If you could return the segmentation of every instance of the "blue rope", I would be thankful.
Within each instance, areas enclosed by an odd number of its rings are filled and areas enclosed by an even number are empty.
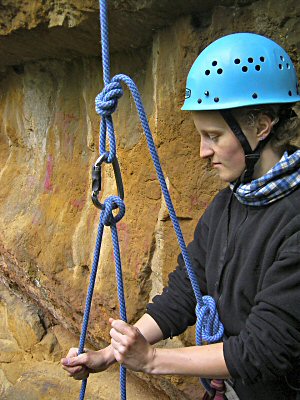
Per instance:
[[[199,306],[197,310],[201,310],[201,314],[197,311],[201,318],[202,322],[200,331],[197,336],[209,343],[213,343],[220,340],[223,335],[223,326],[219,321],[217,315],[217,311],[212,298],[208,296],[202,297],[199,285],[194,271],[192,267],[188,253],[177,217],[172,202],[166,183],[154,142],[148,123],[146,115],[138,89],[132,79],[125,75],[121,74],[112,77],[111,84],[123,82],[127,85],[131,92],[135,102],[151,155],[162,190],[174,228],[185,264],[197,302]],[[96,97],[96,112],[103,117],[107,114],[110,105],[112,111],[116,108],[116,103],[112,104],[113,96],[103,95],[103,92]],[[116,92],[116,87],[114,84],[111,92]],[[120,84],[118,91],[118,97],[122,88]],[[106,96],[109,100],[106,104],[105,100]],[[202,345],[202,339],[197,343]],[[200,327],[198,324],[198,332]],[[105,1],[100,2],[105,4]],[[208,301],[209,297],[212,300]]]
[[[104,201],[99,223],[91,275],[87,294],[86,303],[79,345],[78,354],[83,353],[84,349],[91,306],[97,271],[99,262],[100,250],[101,248],[104,226],[110,226],[112,235],[113,248],[114,258],[116,266],[116,273],[118,296],[120,307],[120,316],[123,321],[127,322],[125,299],[124,292],[121,262],[118,235],[116,225],[125,214],[125,205],[122,199],[117,196],[110,196]],[[121,365],[120,374],[121,399],[126,400],[126,368]],[[83,379],[79,399],[83,400],[85,395],[87,379]],[[115,217],[112,212],[116,206],[119,210],[119,212]]]
[[[99,149],[100,155],[107,154],[107,163],[112,163],[116,155],[116,143],[113,122],[111,115],[117,108],[118,100],[123,94],[121,82],[125,83],[131,92],[134,99],[157,175],[162,191],[177,238],[188,274],[197,302],[196,311],[197,320],[196,325],[196,345],[219,342],[223,338],[224,328],[219,319],[214,299],[209,296],[202,296],[196,276],[191,264],[188,252],[166,183],[159,159],[139,92],[131,78],[123,74],[116,75],[110,80],[110,65],[108,31],[107,0],[100,0],[100,15],[102,50],[103,76],[105,86],[101,93],[97,95],[95,102],[96,112],[101,116]],[[125,215],[125,204],[118,196],[112,196],[104,201],[99,224],[94,254],[94,258],[87,296],[79,347],[79,354],[83,353],[92,298],[98,265],[104,227],[106,225],[111,227],[118,291],[118,296],[120,304],[120,318],[127,322],[119,244],[116,224]],[[126,369],[121,365],[120,375],[121,399],[126,400]],[[84,399],[87,381],[83,380],[80,395],[80,400]],[[207,380],[202,380],[205,389],[211,392],[211,388]],[[119,210],[118,216],[114,216],[112,211],[116,206]],[[109,149],[106,148],[108,132]]]

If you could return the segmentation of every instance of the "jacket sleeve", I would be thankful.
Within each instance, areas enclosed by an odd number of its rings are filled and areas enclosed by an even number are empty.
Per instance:
[[[147,307],[147,312],[157,323],[162,331],[165,338],[176,336],[185,331],[187,327],[195,324],[196,320],[195,312],[196,300],[193,291],[183,259],[182,255],[178,256],[178,266],[169,276],[168,286],[164,289],[162,294],[154,297],[152,301]],[[195,230],[193,241],[187,247],[188,251],[194,271],[200,285],[200,289],[203,295],[207,293],[204,267],[205,263],[206,251],[207,225],[200,219]]]
[[[254,305],[247,319],[244,329],[236,336],[229,337],[224,343],[224,355],[227,366],[232,377],[242,379],[245,384],[254,383],[258,380],[271,380],[286,375],[288,371],[293,369],[293,365],[300,364],[300,232],[296,232],[286,240],[280,248],[276,260],[265,274],[261,289],[256,295]]]

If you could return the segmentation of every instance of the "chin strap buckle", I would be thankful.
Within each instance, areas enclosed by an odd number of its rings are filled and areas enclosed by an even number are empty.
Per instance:
[[[246,168],[242,174],[240,178],[240,182],[243,183],[249,183],[252,179],[253,174],[255,165],[259,158],[260,158],[260,154],[258,153],[253,153],[249,154],[246,154],[245,157]]]

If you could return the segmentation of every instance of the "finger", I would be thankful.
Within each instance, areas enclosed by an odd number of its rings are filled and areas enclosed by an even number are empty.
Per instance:
[[[87,357],[86,353],[83,353],[76,357],[68,357],[61,359],[61,361],[62,365],[68,367],[72,367],[80,365],[84,365],[87,361]]]
[[[127,336],[132,337],[136,336],[139,331],[138,331],[136,327],[132,326],[121,320],[113,320],[111,323],[112,328],[113,328],[120,333]]]
[[[70,376],[74,376],[73,375],[81,373],[83,371],[84,367],[80,366],[74,367],[64,367],[63,365],[63,369],[68,372]]]
[[[122,343],[120,344],[126,345],[128,341],[128,336],[118,332],[118,331],[113,328],[110,331],[110,336],[117,342]]]
[[[116,361],[120,364],[124,364],[124,356],[117,351],[118,350],[113,349],[113,353]]]
[[[72,377],[73,379],[78,380],[83,380],[88,378],[89,374],[88,371],[87,373],[83,373],[79,375],[73,376]]]
[[[69,377],[71,377],[76,380],[81,380],[86,379],[89,375],[89,373],[87,369],[81,369],[83,370],[75,374],[69,374]]]
[[[74,357],[78,356],[78,348],[70,348],[70,349],[66,357]]]
[[[70,348],[70,349],[66,357],[66,358],[77,357],[79,352],[79,349],[77,348]],[[90,351],[89,349],[85,348],[84,348],[83,352],[86,353]]]
[[[114,350],[121,354],[121,355],[125,355],[127,353],[128,349],[127,347],[121,344],[113,339],[111,339],[111,344]]]

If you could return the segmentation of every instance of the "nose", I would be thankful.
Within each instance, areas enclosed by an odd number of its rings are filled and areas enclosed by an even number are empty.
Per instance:
[[[205,137],[201,137],[200,146],[200,158],[208,158],[213,156],[214,152],[209,142]]]

